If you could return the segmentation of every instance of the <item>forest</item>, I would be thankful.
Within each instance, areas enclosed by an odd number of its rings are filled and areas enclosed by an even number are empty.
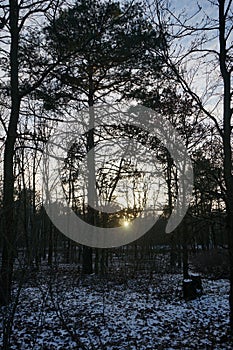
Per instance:
[[[0,0],[0,349],[13,349],[147,350],[152,349],[233,349],[233,164],[232,160],[233,70],[233,0],[121,0]]]

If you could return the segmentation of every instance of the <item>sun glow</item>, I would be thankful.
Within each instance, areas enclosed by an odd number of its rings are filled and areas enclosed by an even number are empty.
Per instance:
[[[129,227],[130,224],[129,221],[125,221],[127,220],[123,221],[123,225],[125,228]]]

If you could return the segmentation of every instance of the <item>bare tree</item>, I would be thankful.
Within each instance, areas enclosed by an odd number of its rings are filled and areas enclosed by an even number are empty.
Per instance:
[[[232,107],[232,100],[233,92],[231,83],[233,67],[232,68],[233,54],[232,36],[233,34],[233,19],[232,0],[201,1],[196,3],[196,7],[191,9],[180,11],[175,8],[171,8],[166,1],[147,1],[150,16],[153,16],[162,33],[170,36],[171,45],[169,49],[165,49],[163,53],[163,59],[170,71],[172,71],[174,80],[177,81],[184,91],[192,97],[205,117],[205,123],[212,124],[218,132],[221,139],[221,145],[223,153],[222,163],[224,174],[224,181],[222,188],[226,207],[228,236],[230,260],[230,324],[232,332],[233,330],[233,211],[232,136],[232,128],[231,123],[233,110]]]
[[[9,119],[6,125],[6,136],[4,152],[3,191],[3,227],[2,234],[3,248],[0,281],[0,304],[7,304],[10,300],[14,258],[15,252],[15,236],[16,232],[14,210],[14,194],[15,176],[14,172],[15,148],[21,107],[26,96],[27,96],[37,89],[57,63],[50,65],[43,65],[41,61],[39,66],[35,61],[35,67],[31,66],[32,61],[28,61],[26,56],[27,52],[23,50],[25,43],[23,39],[31,28],[38,26],[38,21],[41,21],[44,14],[56,11],[58,2],[54,1],[27,2],[15,0],[9,0],[9,3],[0,5],[2,23],[1,28],[4,32],[1,38],[3,45],[1,51],[1,57],[8,63],[7,67],[6,76],[2,79],[1,86],[3,92],[7,97],[9,94],[9,106],[5,107],[9,109]],[[35,59],[32,54],[31,49],[31,60]],[[6,79],[8,73],[10,78]]]

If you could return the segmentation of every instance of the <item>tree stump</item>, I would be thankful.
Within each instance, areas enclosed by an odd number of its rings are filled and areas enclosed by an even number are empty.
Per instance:
[[[184,279],[183,282],[183,295],[184,299],[189,300],[195,299],[196,298],[202,295],[203,291],[201,276],[197,274],[190,274],[188,279]]]

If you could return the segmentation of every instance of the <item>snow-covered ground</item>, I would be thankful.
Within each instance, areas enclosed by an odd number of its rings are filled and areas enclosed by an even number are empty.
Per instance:
[[[23,286],[13,322],[12,344],[10,349],[97,349],[115,350],[126,349],[134,350],[154,349],[232,349],[233,345],[229,341],[227,334],[228,330],[228,315],[229,311],[228,298],[229,282],[225,280],[203,280],[204,294],[198,299],[186,302],[181,298],[181,275],[155,275],[148,277],[142,276],[132,279],[122,279],[117,275],[106,278],[94,276],[81,278],[74,272],[58,274],[54,273]],[[1,318],[7,320],[7,310],[2,307]],[[0,345],[2,341],[3,327],[1,322],[1,332]]]

